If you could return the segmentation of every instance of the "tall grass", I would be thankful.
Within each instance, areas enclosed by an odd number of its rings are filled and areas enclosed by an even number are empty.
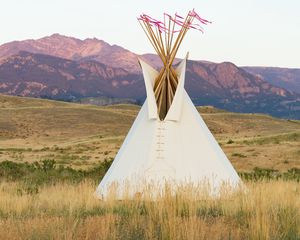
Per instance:
[[[0,183],[0,239],[198,239],[300,239],[300,185],[295,181],[274,180],[251,182],[245,183],[249,190],[220,198],[196,200],[190,192],[179,190],[175,196],[167,192],[156,201],[139,197],[133,200],[116,201],[112,199],[104,202],[93,197],[96,185],[91,179],[77,183],[59,183],[44,185],[40,187],[38,192],[33,193],[19,192],[22,182],[10,182],[4,181]]]

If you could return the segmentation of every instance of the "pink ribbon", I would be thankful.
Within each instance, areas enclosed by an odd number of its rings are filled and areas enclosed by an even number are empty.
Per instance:
[[[200,17],[199,14],[196,13],[194,9],[191,11],[189,11],[188,15],[194,17],[203,24],[211,23],[211,22],[207,20]]]
[[[147,23],[151,26],[153,26],[153,25],[157,27],[157,28],[160,33],[165,32],[168,30],[165,26],[163,22],[157,20],[145,14],[140,15],[140,18],[137,19],[143,21]]]
[[[176,33],[180,32],[180,30],[175,30],[171,31],[171,29],[168,29],[163,22],[157,20],[145,14],[141,14],[139,18],[137,20],[142,21],[148,24],[152,27],[155,26],[160,33],[164,32],[169,33],[169,32]],[[164,16],[166,16],[178,26],[183,27],[190,29],[194,29],[203,32],[203,30],[200,24],[188,22],[187,23],[183,21],[185,19],[184,18],[176,13],[174,17],[173,17],[167,13],[164,13]],[[202,24],[212,23],[211,22],[207,20],[202,18],[196,13],[194,9],[190,11],[189,10],[188,16],[194,17],[195,18]]]

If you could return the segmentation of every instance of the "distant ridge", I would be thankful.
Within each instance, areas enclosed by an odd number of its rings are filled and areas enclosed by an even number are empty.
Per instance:
[[[0,46],[0,93],[13,95],[28,96],[73,101],[77,101],[82,98],[98,98],[121,99],[126,98],[141,103],[145,98],[145,93],[143,81],[138,63],[139,57],[159,69],[160,63],[155,55],[151,54],[138,55],[118,46],[108,44],[102,40],[94,39],[81,40],[56,34],[53,35],[36,40],[14,41]],[[219,63],[219,64],[203,61],[188,61],[186,76],[186,88],[195,104],[200,105],[212,105],[216,107],[238,112],[252,112],[267,113],[279,117],[300,119],[300,94],[287,89],[298,88],[286,85],[281,85],[276,83],[270,71],[276,70],[278,78],[285,76],[283,71],[276,69],[264,70],[250,67],[241,68],[229,62]],[[294,80],[298,76],[296,71]],[[287,74],[286,79],[291,75]]]
[[[276,86],[284,88],[288,90],[296,92],[300,94],[300,69],[294,68],[290,68],[268,67],[243,67],[245,70],[262,77],[263,78],[270,83]]]

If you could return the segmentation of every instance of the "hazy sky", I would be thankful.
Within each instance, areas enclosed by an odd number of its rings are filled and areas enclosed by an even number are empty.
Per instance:
[[[81,39],[95,37],[106,41],[111,44],[120,45],[136,53],[154,52],[136,19],[139,14],[143,12],[158,18],[162,18],[162,12],[177,13],[184,15],[193,7],[202,16],[214,22],[205,28],[205,33],[189,31],[182,45],[179,57],[183,56],[184,52],[189,51],[191,59],[206,60],[217,62],[231,61],[238,65],[254,65],[292,67],[300,68],[300,0],[294,0],[195,0],[174,0],[170,1],[156,0],[105,0],[17,0],[0,0],[0,17],[1,27],[0,44],[15,40],[34,39],[55,33],[77,37]]]

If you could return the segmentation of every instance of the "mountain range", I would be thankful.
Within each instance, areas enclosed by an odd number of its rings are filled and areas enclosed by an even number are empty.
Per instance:
[[[263,78],[270,83],[276,86],[284,88],[295,92],[300,93],[300,69],[292,68],[267,67],[242,67],[247,71],[248,71],[253,74],[255,74]]]
[[[141,103],[145,100],[145,92],[143,80],[138,62],[138,57],[158,69],[162,66],[159,58],[153,54],[138,55],[117,45],[111,45],[102,40],[94,39],[88,39],[82,40],[57,34],[39,39],[9,42],[0,46],[0,93],[14,95],[47,98],[71,101],[77,101],[84,98],[88,99],[97,98],[125,99]],[[300,119],[300,69],[252,67],[239,67],[230,62],[216,63],[201,61],[189,60],[187,65],[186,80],[186,89],[195,104],[200,105],[211,105],[232,111],[267,113],[279,117]],[[175,65],[181,60],[176,58]]]

